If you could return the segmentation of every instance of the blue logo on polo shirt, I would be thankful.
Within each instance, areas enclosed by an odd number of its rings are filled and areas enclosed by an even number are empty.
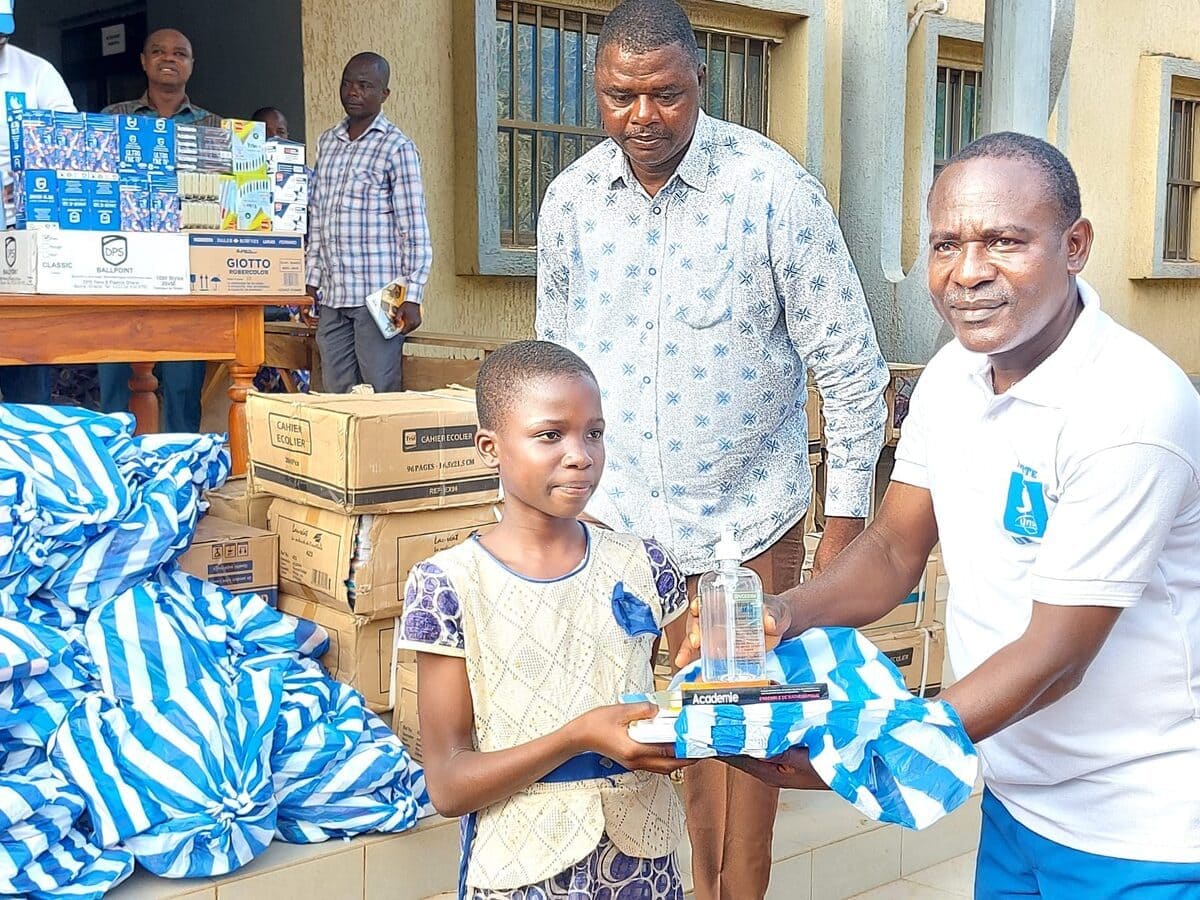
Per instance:
[[[1043,485],[1040,481],[1032,480],[1020,471],[1014,471],[1011,476],[1004,516],[1004,528],[1020,543],[1026,543],[1033,539],[1041,539],[1045,533],[1048,517]]]

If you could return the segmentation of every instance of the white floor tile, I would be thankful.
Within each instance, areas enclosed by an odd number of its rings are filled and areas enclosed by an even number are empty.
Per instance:
[[[962,895],[950,893],[934,888],[905,880],[891,883],[855,896],[852,900],[960,900]]]
[[[975,850],[978,846],[981,818],[981,797],[973,794],[961,807],[932,826],[921,831],[903,830],[901,842],[901,875],[905,877]]]
[[[971,852],[924,870],[907,875],[907,880],[962,896],[971,896],[973,892],[976,858],[976,852]]]
[[[900,880],[900,833],[898,828],[882,828],[829,845],[817,848],[812,854],[812,900],[841,900],[866,890]]]

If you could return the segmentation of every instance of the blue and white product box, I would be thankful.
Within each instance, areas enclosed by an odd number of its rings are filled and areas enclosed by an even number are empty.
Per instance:
[[[118,173],[120,162],[120,145],[116,116],[97,113],[86,113],[85,117],[86,129],[86,169],[93,172],[108,173]]]
[[[306,149],[305,144],[273,138],[265,141],[265,151],[267,158],[269,170],[273,172],[279,165],[295,165],[304,166],[306,162]]]
[[[272,231],[285,233],[306,234],[308,230],[308,207],[302,204],[293,204],[275,203],[272,227]]]
[[[272,177],[272,196],[275,203],[308,205],[309,186],[307,170],[303,165],[285,164],[280,164],[275,167]]]
[[[120,226],[121,231],[143,232],[148,230],[150,213],[149,177],[144,171],[123,167],[120,173],[118,186],[119,196]]]
[[[58,145],[58,167],[60,171],[80,172],[88,170],[87,157],[86,122],[85,113],[54,112],[55,137]]]
[[[173,171],[175,167],[175,142],[173,121],[169,119],[134,116],[121,116],[118,121],[118,130],[120,145],[120,167],[145,170]]]
[[[57,173],[58,197],[58,223],[60,228],[71,230],[89,230],[91,226],[89,180],[86,173],[61,171]]]
[[[27,169],[24,173],[24,220],[27,228],[59,227],[58,181],[56,172],[52,170],[41,170]]]
[[[179,232],[181,228],[181,202],[178,189],[178,179],[175,174],[157,173],[149,177],[150,211],[146,231],[165,233]]]
[[[22,134],[22,122],[26,107],[26,96],[24,92],[5,92],[5,109],[8,134],[7,138],[10,150],[11,170],[15,172],[23,171],[25,167]]]
[[[59,159],[59,148],[54,121],[54,112],[47,110],[32,109],[25,111],[21,118],[21,140],[23,145],[24,161],[23,168],[27,170],[56,170],[60,168]]]
[[[96,173],[89,181],[90,222],[92,230],[119,230],[121,224],[119,180],[117,176],[105,173]]]

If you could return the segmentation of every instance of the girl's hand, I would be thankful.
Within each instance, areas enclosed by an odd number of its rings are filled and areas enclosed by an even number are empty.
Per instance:
[[[635,721],[652,718],[658,713],[660,707],[650,702],[629,704],[619,704],[596,708],[575,719],[568,727],[574,731],[577,744],[581,752],[594,752],[613,760],[627,769],[667,774],[692,764],[696,761],[675,758],[673,744],[646,744],[635,741],[628,735],[628,725]]]

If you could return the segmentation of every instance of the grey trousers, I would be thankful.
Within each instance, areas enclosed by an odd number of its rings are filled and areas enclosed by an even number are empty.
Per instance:
[[[357,384],[370,384],[376,392],[401,391],[401,352],[404,339],[403,334],[386,340],[365,307],[345,308],[320,307],[316,339],[321,359],[323,386],[325,391],[333,393],[347,393]]]

